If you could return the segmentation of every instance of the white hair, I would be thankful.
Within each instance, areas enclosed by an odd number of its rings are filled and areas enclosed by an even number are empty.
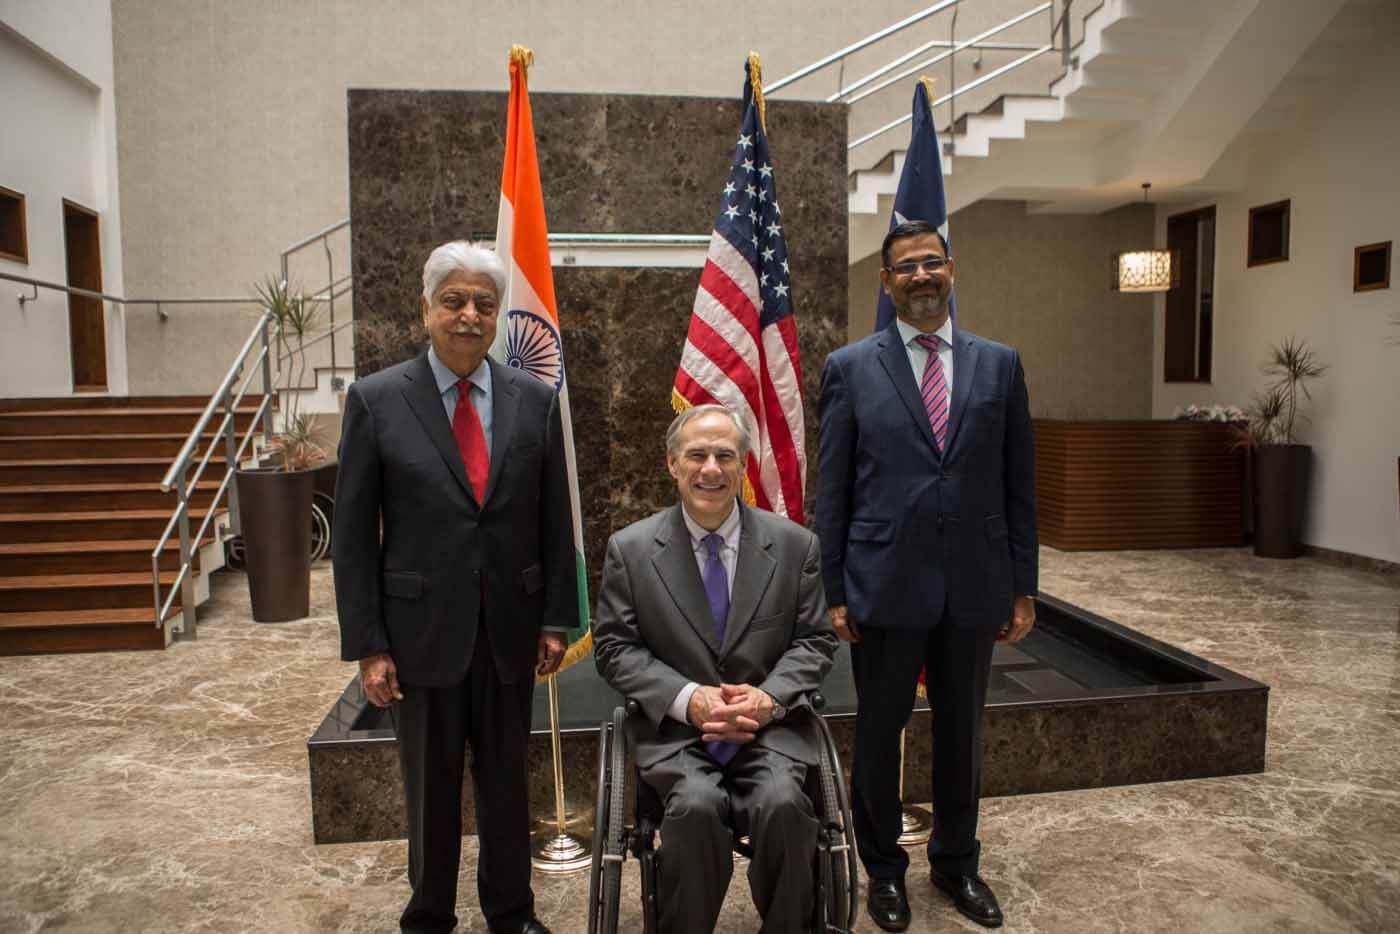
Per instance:
[[[463,240],[446,242],[433,250],[423,267],[423,296],[430,304],[435,293],[453,273],[484,274],[490,277],[495,287],[498,299],[504,297],[507,273],[504,263],[496,252]]]
[[[738,438],[738,453],[741,460],[745,460],[752,449],[751,435],[742,418],[734,411],[728,407],[720,404],[703,404],[685,409],[675,416],[666,433],[666,448],[669,454],[678,454],[680,450],[680,435],[685,425],[693,419],[711,414],[724,414],[735,427]]]

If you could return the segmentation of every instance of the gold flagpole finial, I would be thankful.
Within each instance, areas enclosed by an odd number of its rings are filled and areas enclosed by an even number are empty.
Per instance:
[[[748,59],[749,75],[758,112],[761,129],[766,133],[766,110],[763,92],[761,59],[757,51],[750,51]]]
[[[927,75],[921,75],[919,81],[923,84],[931,107],[935,97],[935,93],[934,78]]]
[[[518,64],[523,69],[528,71],[529,67],[533,64],[534,54],[530,48],[517,44],[513,44],[510,49],[509,54],[509,63],[514,64]]]

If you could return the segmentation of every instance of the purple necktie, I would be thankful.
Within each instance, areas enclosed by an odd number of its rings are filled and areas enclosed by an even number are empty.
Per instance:
[[[919,335],[914,339],[929,352],[921,383],[921,395],[929,418],[932,431],[940,452],[944,450],[949,411],[949,393],[945,374],[938,353],[940,338],[936,335]]]
[[[702,540],[708,551],[703,576],[704,587],[714,623],[717,643],[722,646],[730,603],[727,573],[721,557],[723,538],[714,532],[705,536]],[[706,751],[721,765],[726,764],[738,752],[737,744],[719,741],[705,742]]]

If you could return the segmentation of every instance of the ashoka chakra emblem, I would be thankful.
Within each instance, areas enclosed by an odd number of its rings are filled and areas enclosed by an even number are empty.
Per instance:
[[[564,376],[562,350],[557,333],[551,323],[538,315],[522,310],[511,310],[508,316],[506,342],[506,365],[520,369],[553,386],[557,389],[562,386]]]

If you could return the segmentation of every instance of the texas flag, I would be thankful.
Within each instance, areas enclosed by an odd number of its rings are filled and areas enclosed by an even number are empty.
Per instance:
[[[501,302],[503,312],[490,354],[499,363],[516,367],[555,387],[558,392],[570,492],[579,600],[579,629],[570,634],[570,643],[589,630],[589,609],[577,471],[569,401],[535,139],[527,86],[527,70],[533,59],[532,51],[520,46],[512,46],[509,63],[510,87],[504,162],[495,249],[508,268],[507,286]],[[572,645],[565,661],[566,666],[588,651],[588,642]]]

